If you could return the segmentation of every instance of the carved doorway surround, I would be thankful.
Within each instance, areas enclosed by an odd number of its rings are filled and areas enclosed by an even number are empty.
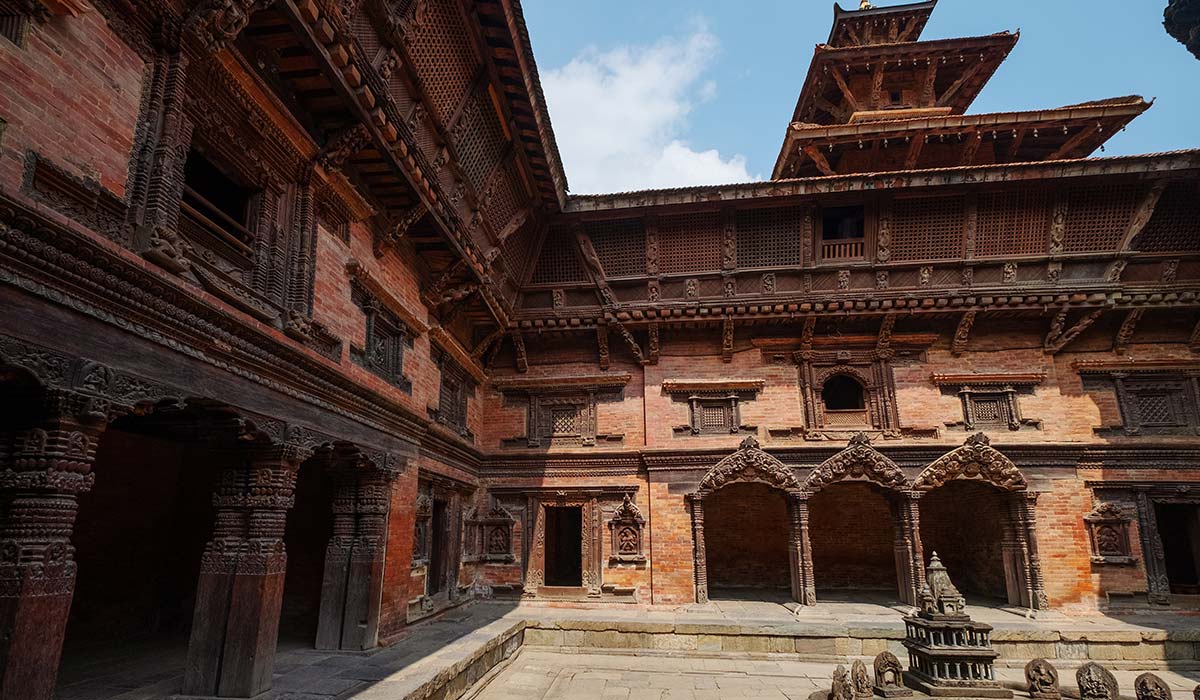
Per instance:
[[[1140,541],[1147,579],[1147,598],[1152,603],[1167,605],[1171,603],[1171,582],[1168,574],[1166,550],[1163,543],[1155,508],[1160,504],[1200,506],[1200,485],[1173,483],[1147,483],[1089,482],[1098,495],[1103,493],[1108,501],[1130,493],[1135,504]]]
[[[637,491],[635,486],[623,489],[580,488],[526,492],[525,520],[522,525],[523,547],[525,570],[522,597],[537,597],[546,583],[546,546],[547,508],[579,508],[581,512],[581,585],[588,598],[600,598],[603,593],[603,572],[605,556],[603,541],[608,525],[604,521],[603,507],[611,502],[618,504]]]
[[[756,437],[750,436],[743,441],[737,451],[723,459],[704,475],[697,490],[688,495],[693,524],[695,587],[696,601],[702,603],[708,602],[708,581],[704,526],[704,509],[706,499],[725,486],[738,483],[759,483],[784,493],[787,499],[789,522],[788,552],[791,595],[796,602],[807,605],[815,603],[815,590],[812,586],[811,551],[807,535],[807,523],[806,494],[791,468],[761,449]]]
[[[1036,492],[1029,490],[1026,478],[1012,461],[990,445],[990,439],[982,431],[966,439],[965,444],[930,463],[912,483],[913,504],[921,497],[954,480],[972,480],[996,489],[1003,494],[1004,509],[1001,515],[1003,565],[1007,600],[1010,605],[1031,609],[1047,609],[1049,605],[1041,570],[1036,533]]]

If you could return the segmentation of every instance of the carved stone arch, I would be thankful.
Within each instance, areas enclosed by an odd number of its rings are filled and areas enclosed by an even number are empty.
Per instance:
[[[968,438],[964,445],[942,456],[927,466],[913,483],[914,490],[929,491],[955,479],[971,479],[983,481],[1005,491],[1026,491],[1028,484],[1023,474],[1011,460],[990,445],[990,439],[981,432]]]
[[[905,491],[910,487],[910,483],[901,470],[892,460],[871,446],[868,436],[864,433],[858,433],[850,441],[848,447],[828,459],[810,473],[803,484],[805,492],[810,495],[834,483],[849,479],[870,481],[890,490]]]
[[[743,441],[736,452],[724,458],[708,471],[702,479],[698,491],[701,496],[709,494],[731,483],[741,483],[758,482],[791,493],[799,493],[802,488],[792,469],[761,449],[757,440],[753,435]]]

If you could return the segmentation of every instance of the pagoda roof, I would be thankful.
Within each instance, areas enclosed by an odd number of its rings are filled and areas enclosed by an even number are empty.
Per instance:
[[[864,36],[863,29],[865,25],[874,25],[887,24],[888,33],[884,35],[889,40],[874,43],[894,43],[900,41],[917,42],[938,0],[885,7],[874,7],[866,9],[844,9],[836,2],[834,6],[834,24],[826,44],[833,47],[858,46],[873,43]]]
[[[943,102],[955,113],[961,114],[967,109],[1018,41],[1020,34],[1007,31],[984,36],[847,47],[817,46],[791,121],[824,124],[847,120],[848,115],[840,115],[833,109],[842,99],[842,92],[831,72],[866,68],[881,63],[927,65],[933,61],[939,61],[938,82],[944,86],[939,103]]]
[[[1004,162],[1028,162],[1086,157],[1153,104],[1138,96],[1125,96],[1051,109],[962,115],[945,114],[910,116],[911,112],[903,111],[895,118],[830,125],[795,123],[789,126],[773,175],[776,179],[803,173],[800,169],[805,148],[819,147],[822,153],[830,152],[821,159],[828,162],[839,146],[854,148],[902,148],[914,138],[961,136],[1003,142]],[[912,148],[906,156],[902,170],[918,169],[930,160],[921,158],[921,148]],[[973,158],[977,144],[969,148],[963,143],[963,157]],[[806,174],[825,174],[809,159],[814,171]]]
[[[566,213],[578,214],[592,212],[632,210],[654,207],[712,204],[863,191],[894,190],[931,187],[1104,176],[1129,175],[1200,170],[1200,149],[1187,149],[1167,152],[1126,156],[1068,159],[1045,162],[1019,163],[931,168],[879,173],[810,177],[741,183],[644,190],[597,195],[573,195],[568,198]]]

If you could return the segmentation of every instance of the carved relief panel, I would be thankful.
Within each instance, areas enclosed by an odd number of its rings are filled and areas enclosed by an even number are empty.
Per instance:
[[[643,531],[645,520],[630,495],[626,494],[621,505],[608,523],[610,538],[610,563],[640,563],[646,560],[643,549]]]
[[[1136,561],[1132,555],[1130,535],[1131,515],[1119,504],[1111,502],[1103,502],[1096,505],[1084,518],[1088,531],[1091,548],[1091,561],[1097,564],[1131,564]]]

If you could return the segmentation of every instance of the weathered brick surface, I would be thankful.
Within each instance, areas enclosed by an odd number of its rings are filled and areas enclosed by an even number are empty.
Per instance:
[[[0,143],[0,186],[15,191],[21,183],[27,150],[33,150],[77,176],[94,180],[120,197],[124,194],[139,107],[144,67],[141,58],[109,29],[100,13],[93,10],[78,17],[57,17],[46,23],[31,25],[26,45],[21,48],[6,40],[0,40],[0,121],[8,122]]]
[[[768,588],[787,589],[789,585],[788,520],[787,502],[782,493],[761,484],[734,484],[717,492],[707,499],[705,505],[706,545],[709,588]]]
[[[882,492],[866,484],[856,483],[833,484],[809,499],[809,530],[813,553],[813,569],[818,589],[864,589],[897,590],[897,579],[895,557],[893,551],[893,532],[888,503]]]

